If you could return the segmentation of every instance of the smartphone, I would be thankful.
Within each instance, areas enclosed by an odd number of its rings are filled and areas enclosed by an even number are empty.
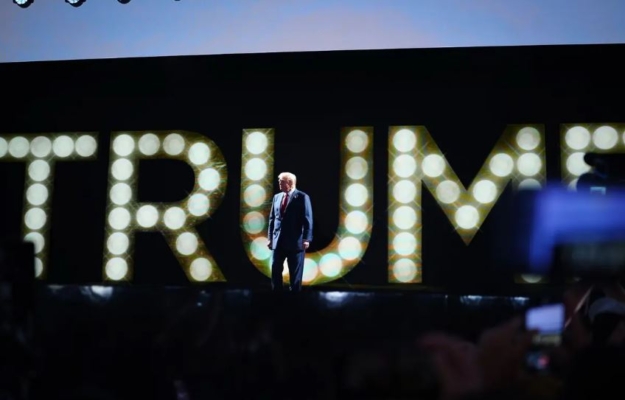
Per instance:
[[[556,303],[532,308],[527,311],[525,317],[525,330],[537,331],[532,340],[532,347],[526,357],[526,364],[529,369],[535,371],[544,371],[549,370],[551,364],[550,353],[553,348],[560,345],[562,341],[562,334],[565,323],[565,306],[561,303]]]
[[[591,186],[590,188],[590,192],[591,194],[595,194],[606,195],[607,189],[607,187],[603,186]]]

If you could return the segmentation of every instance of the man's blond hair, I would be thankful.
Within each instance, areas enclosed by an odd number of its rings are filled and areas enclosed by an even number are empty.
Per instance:
[[[296,187],[296,183],[297,179],[295,174],[288,172],[283,172],[279,174],[278,178],[281,179],[285,179],[291,182],[294,188]]]

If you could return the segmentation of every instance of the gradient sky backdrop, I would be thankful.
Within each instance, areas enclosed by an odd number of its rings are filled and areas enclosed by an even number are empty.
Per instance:
[[[134,0],[124,6],[115,0],[87,0],[83,7],[75,8],[60,0],[37,0],[28,9],[21,9],[10,0],[0,0],[0,62],[211,54],[361,49],[526,45],[551,44],[625,43],[625,0],[285,0]]]

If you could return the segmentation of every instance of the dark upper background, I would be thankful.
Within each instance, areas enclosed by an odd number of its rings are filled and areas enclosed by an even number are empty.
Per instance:
[[[220,146],[229,166],[228,190],[220,209],[198,228],[230,283],[255,286],[268,280],[249,263],[243,250],[239,228],[239,193],[241,134],[243,128],[270,127],[276,128],[275,171],[290,170],[298,174],[298,186],[311,195],[315,209],[316,249],[329,244],[338,224],[339,130],[344,126],[367,125],[375,128],[375,225],[370,245],[362,263],[339,282],[368,285],[385,285],[387,276],[387,183],[387,138],[390,125],[426,125],[464,184],[468,186],[507,124],[544,123],[547,137],[547,177],[560,180],[559,124],[581,122],[625,122],[624,77],[621,55],[625,53],[625,45],[565,46],[361,51],[251,55],[203,56],[7,64],[0,64],[0,79],[4,100],[0,134],[17,133],[99,131],[101,136],[98,161],[57,163],[53,202],[50,281],[59,283],[100,282],[101,274],[107,179],[109,133],[118,130],[191,130],[208,136]],[[496,278],[511,279],[501,266],[493,265],[487,254],[494,223],[507,198],[500,199],[471,245],[465,246],[428,191],[423,192],[423,249],[424,283],[428,286],[487,291],[492,290]],[[185,284],[186,279],[160,234],[139,233],[136,240],[135,283]],[[142,162],[139,201],[178,200],[192,185],[191,170],[182,163]],[[0,163],[0,235],[6,236],[20,229],[24,179],[24,163]]]

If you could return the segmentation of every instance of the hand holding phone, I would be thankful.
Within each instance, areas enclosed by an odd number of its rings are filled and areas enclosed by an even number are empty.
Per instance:
[[[529,368],[536,371],[543,371],[549,369],[550,365],[550,349],[560,345],[562,340],[562,334],[565,322],[565,306],[561,303],[546,305],[529,309],[526,313],[525,320],[525,329],[537,332],[532,339],[532,348],[528,353],[526,359],[526,363]]]
[[[541,306],[529,309],[526,313],[525,322],[525,329],[532,330],[537,332],[533,339],[533,344],[540,346],[556,346],[560,345],[565,319],[565,309],[562,303]]]

